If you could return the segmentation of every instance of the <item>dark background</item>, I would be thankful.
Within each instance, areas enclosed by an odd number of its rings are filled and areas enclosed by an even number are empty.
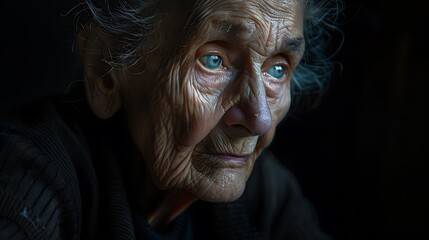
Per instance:
[[[364,1],[345,1],[344,15],[338,20],[345,37],[341,50],[333,59],[338,63],[328,90],[314,108],[303,108],[292,113],[279,128],[278,134],[272,145],[273,150],[296,175],[300,182],[304,193],[313,203],[318,213],[323,230],[337,239],[428,239],[428,228],[429,158],[429,116],[428,111],[429,83],[429,52],[427,32],[428,2],[423,0],[395,1],[370,0]],[[73,48],[74,32],[71,22],[72,15],[62,16],[75,5],[76,1],[2,1],[0,101],[0,112],[4,112],[16,106],[43,96],[58,94],[64,94],[70,82],[81,79],[76,53]],[[336,33],[332,44],[338,44],[341,35]]]
[[[426,33],[429,29],[427,17],[429,13],[428,2],[422,0],[394,1],[372,0],[374,1],[346,1],[344,17],[339,23],[345,35],[344,45],[335,59],[342,64],[342,69],[338,68],[328,90],[316,108],[303,110],[290,117],[281,128],[281,134],[273,144],[274,150],[285,159],[285,164],[294,171],[302,184],[303,191],[314,204],[318,212],[323,229],[338,239],[429,239],[428,235],[429,223],[428,219],[429,189],[429,110],[429,38]]]

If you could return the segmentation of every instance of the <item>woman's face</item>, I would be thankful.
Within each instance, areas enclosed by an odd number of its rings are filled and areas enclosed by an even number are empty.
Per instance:
[[[246,1],[203,1],[192,11],[180,10],[180,6],[173,6],[167,17],[159,28],[158,48],[146,55],[144,64],[124,70],[119,75],[122,81],[122,97],[132,139],[141,154],[156,185],[162,189],[173,189],[185,191],[199,199],[210,201],[231,201],[240,197],[257,158],[261,152],[272,141],[276,127],[287,112],[290,104],[290,84],[292,72],[300,60],[304,49],[302,22],[303,8],[296,0],[281,1],[269,0],[248,0]]]

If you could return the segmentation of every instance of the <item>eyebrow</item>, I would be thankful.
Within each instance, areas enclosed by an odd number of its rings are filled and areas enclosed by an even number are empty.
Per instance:
[[[291,37],[293,38],[288,37],[283,40],[282,44],[282,48],[289,52],[293,52],[301,54],[304,52],[305,46],[305,41],[304,37],[300,37],[302,36],[298,37]]]

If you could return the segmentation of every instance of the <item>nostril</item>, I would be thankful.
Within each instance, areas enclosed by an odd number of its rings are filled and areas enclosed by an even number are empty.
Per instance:
[[[225,113],[223,117],[223,120],[226,125],[226,126],[231,127],[240,126],[244,125],[245,119],[246,117],[244,113],[240,108],[236,106],[232,106],[232,107],[228,109]]]

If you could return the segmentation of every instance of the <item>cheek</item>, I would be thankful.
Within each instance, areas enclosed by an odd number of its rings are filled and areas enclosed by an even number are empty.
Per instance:
[[[285,84],[281,89],[280,87],[273,96],[268,99],[268,103],[270,107],[272,117],[273,125],[274,130],[275,128],[280,121],[284,118],[290,107],[291,101],[291,96],[290,91],[289,84]]]
[[[181,107],[176,108],[175,114],[176,116],[176,123],[182,126],[177,127],[179,135],[176,135],[185,146],[191,146],[195,145],[204,139],[218,123],[224,114],[224,110],[221,104],[219,104],[221,92],[218,88],[210,88],[206,87],[200,83],[201,77],[198,73],[191,71],[182,78],[183,84],[181,94],[183,97],[183,102],[181,102]]]
[[[290,106],[290,95],[288,95],[276,101],[275,101],[272,113],[273,122],[273,126],[275,126],[281,122],[281,121],[286,115],[289,110]]]
[[[171,67],[171,71],[160,78],[155,90],[150,93],[150,112],[147,112],[145,117],[152,119],[150,128],[153,133],[164,132],[167,138],[164,140],[173,146],[192,147],[199,143],[202,139],[206,137],[208,134],[220,120],[224,112],[220,104],[218,104],[220,92],[214,89],[205,87],[199,82],[202,78],[189,63],[177,62]]]

